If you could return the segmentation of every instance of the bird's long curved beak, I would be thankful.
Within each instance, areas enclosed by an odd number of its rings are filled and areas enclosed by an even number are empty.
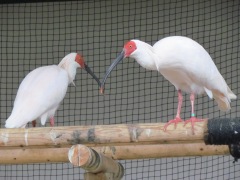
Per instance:
[[[125,57],[125,50],[123,49],[122,51],[112,63],[106,72],[104,77],[103,78],[102,83],[101,81],[100,92],[102,95],[104,91],[104,85],[107,78],[111,72],[119,62],[123,60]]]
[[[93,80],[94,78],[97,82],[100,88],[101,86],[101,82],[100,81],[91,70],[87,65],[88,64],[84,63],[84,68],[87,72],[88,73],[93,77]]]

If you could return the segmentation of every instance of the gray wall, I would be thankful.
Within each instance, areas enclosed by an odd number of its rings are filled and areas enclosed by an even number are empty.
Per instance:
[[[124,42],[134,38],[142,40],[152,44],[164,37],[174,35],[181,35],[190,37],[202,44],[210,54],[222,74],[233,91],[239,95],[239,72],[240,66],[238,62],[239,56],[239,15],[240,5],[238,1],[194,1],[189,0],[183,1],[142,1],[126,0],[122,1],[86,1],[35,3],[0,5],[0,81],[0,110],[1,128],[11,112],[14,99],[20,82],[28,72],[40,66],[53,64],[57,64],[65,55],[71,52],[78,52],[83,54],[86,62],[94,71],[97,76],[101,78],[112,61],[122,49]],[[141,67],[132,59],[126,59],[111,73],[111,77],[107,81],[105,95],[100,95],[97,85],[83,70],[79,70],[75,81],[76,87],[70,85],[67,95],[56,114],[56,126],[103,124],[155,122],[166,122],[175,116],[177,105],[177,94],[173,86],[158,73],[146,70]],[[212,157],[170,158],[127,161],[121,161],[127,171],[124,179],[182,179],[239,179],[239,163],[232,164],[232,156],[214,156]],[[52,179],[77,179],[82,176],[80,169],[74,168],[69,164],[37,164],[33,165],[23,165],[1,166],[0,179]],[[205,95],[197,97],[196,104],[197,116],[201,118],[224,117],[235,117],[240,115],[237,111],[239,107],[239,101],[232,101],[232,110],[226,113],[220,112],[215,102]],[[190,114],[189,96],[185,94],[182,112],[182,117],[186,119]]]

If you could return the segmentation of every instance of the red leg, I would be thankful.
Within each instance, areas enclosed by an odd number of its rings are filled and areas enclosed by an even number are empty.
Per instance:
[[[199,122],[203,121],[203,119],[199,119],[195,117],[194,108],[194,103],[195,97],[193,93],[191,93],[190,98],[192,110],[191,111],[191,118],[185,121],[184,126],[188,123],[191,122],[192,130],[194,135],[194,124],[195,122]]]
[[[170,120],[164,127],[163,129],[165,132],[167,128],[170,124],[174,123],[174,127],[176,128],[177,124],[178,123],[183,121],[180,116],[182,104],[183,99],[181,90],[178,90],[178,103],[177,114],[175,118],[176,119]]]
[[[33,120],[32,122],[32,126],[35,127],[36,127],[36,120]]]
[[[51,117],[50,120],[50,124],[52,128],[54,125],[54,117]]]

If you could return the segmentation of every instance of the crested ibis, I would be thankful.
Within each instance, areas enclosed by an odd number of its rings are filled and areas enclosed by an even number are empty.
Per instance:
[[[23,80],[20,85],[14,102],[14,106],[11,114],[6,121],[5,128],[24,128],[28,122],[33,121],[33,127],[36,119],[40,119],[43,126],[50,117],[50,123],[52,127],[54,124],[54,116],[55,112],[66,94],[68,85],[71,83],[74,85],[74,81],[77,70],[77,68],[81,68],[86,70],[98,83],[100,87],[100,82],[99,80],[83,60],[82,56],[76,53],[70,53],[64,57],[58,65],[52,65],[40,67],[30,72]]]
[[[214,98],[219,106],[220,110],[226,111],[230,109],[230,103],[231,99],[236,99],[236,96],[230,89],[214,63],[208,52],[197,42],[189,38],[181,36],[172,36],[161,39],[152,46],[140,40],[131,40],[125,44],[123,50],[113,62],[106,72],[106,73],[102,81],[100,90],[103,94],[105,82],[110,73],[118,63],[127,57],[133,58],[143,67],[150,70],[154,70],[159,72],[169,81],[173,84],[178,92],[178,105],[176,117],[168,122],[164,127],[164,132],[170,124],[174,123],[176,129],[176,124],[183,121],[180,116],[183,97],[182,96],[182,91],[190,93],[191,109],[191,115],[190,119],[185,121],[185,125],[189,122],[191,122],[192,129],[194,134],[194,122],[203,121],[195,117],[194,104],[195,94],[202,94],[206,93],[210,98]]]

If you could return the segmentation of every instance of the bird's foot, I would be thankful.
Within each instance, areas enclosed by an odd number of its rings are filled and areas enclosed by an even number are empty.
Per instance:
[[[36,120],[33,120],[32,122],[32,126],[35,127],[36,127]]]
[[[167,127],[172,124],[174,123],[174,127],[176,130],[177,123],[182,122],[184,121],[179,117],[174,118],[176,119],[171,120],[167,123],[164,125],[163,130],[164,131],[166,131]]]
[[[192,131],[194,135],[194,126],[195,122],[201,122],[205,120],[203,119],[199,119],[194,116],[193,115],[190,119],[186,120],[185,121],[184,126],[189,123],[191,123]]]
[[[51,117],[50,120],[50,124],[52,128],[54,125],[54,117]]]

